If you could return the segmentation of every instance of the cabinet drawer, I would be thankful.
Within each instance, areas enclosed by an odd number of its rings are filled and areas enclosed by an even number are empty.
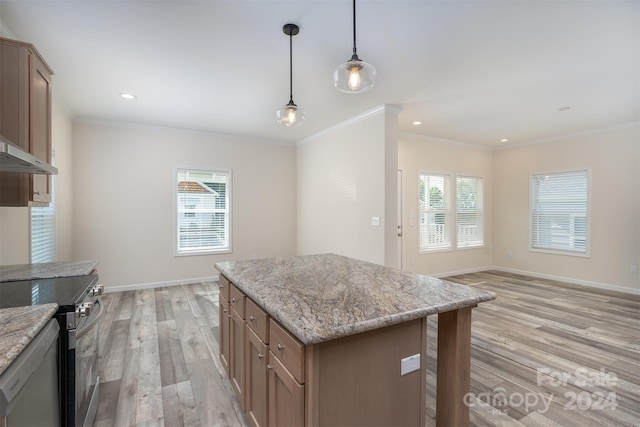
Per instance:
[[[219,276],[218,284],[220,295],[224,296],[224,297],[228,302],[230,299],[230,283],[221,273]]]
[[[241,291],[234,285],[230,283],[230,300],[229,300],[231,307],[235,309],[242,319],[245,319],[245,302],[246,298],[245,294]]]
[[[304,383],[304,368],[305,348],[303,344],[294,337],[278,323],[270,318],[269,336],[270,340],[270,349],[273,353],[282,363],[286,368],[296,379],[300,383]]]
[[[247,324],[258,336],[265,344],[269,344],[269,323],[268,321],[269,317],[267,313],[260,308],[249,298],[247,298],[245,306],[246,310],[246,318]]]

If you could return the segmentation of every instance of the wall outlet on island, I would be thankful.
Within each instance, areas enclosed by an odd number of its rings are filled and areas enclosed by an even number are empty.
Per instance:
[[[420,354],[414,354],[414,355],[401,359],[401,375],[405,375],[411,372],[415,371],[420,370]]]
[[[635,274],[639,273],[638,272],[638,268],[637,265],[631,265],[630,268],[630,273]]]

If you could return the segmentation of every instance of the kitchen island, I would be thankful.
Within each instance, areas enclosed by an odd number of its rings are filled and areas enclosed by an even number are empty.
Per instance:
[[[436,423],[440,425],[468,425],[468,407],[464,405],[464,395],[469,391],[471,311],[477,304],[496,298],[492,293],[422,275],[402,271],[333,254],[216,263],[216,267],[220,272],[220,357],[241,404],[253,425],[355,426],[390,425],[425,425],[426,395],[426,316],[438,313],[438,367]]]

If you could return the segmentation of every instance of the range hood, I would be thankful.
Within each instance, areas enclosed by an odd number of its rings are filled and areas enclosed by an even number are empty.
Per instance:
[[[58,175],[58,168],[44,162],[13,144],[6,138],[0,135],[0,172],[26,173],[31,174],[39,174]]]

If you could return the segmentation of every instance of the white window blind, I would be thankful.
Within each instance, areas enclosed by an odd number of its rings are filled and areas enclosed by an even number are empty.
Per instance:
[[[484,244],[483,239],[483,179],[479,177],[470,177],[458,176],[456,179],[456,192],[457,206],[456,212],[457,248],[465,248],[482,246]]]
[[[176,172],[177,212],[177,254],[189,254],[219,252],[227,252],[231,250],[231,229],[230,225],[231,211],[230,207],[231,185],[231,171],[207,170],[200,170],[181,168],[177,168]]]
[[[56,231],[55,224],[56,220],[55,213],[55,186],[56,180],[55,176],[51,176],[51,201],[48,207],[34,207],[30,208],[31,237],[31,263],[54,262],[56,259]],[[52,154],[52,164],[55,165],[55,160]]]
[[[451,248],[451,218],[450,201],[451,197],[450,180],[450,176],[445,174],[421,174],[419,176],[419,249],[423,251],[443,249]]]
[[[546,174],[532,174],[531,179],[530,195],[531,199],[531,226],[530,249],[575,254],[587,254],[588,243],[589,175],[587,170]]]

